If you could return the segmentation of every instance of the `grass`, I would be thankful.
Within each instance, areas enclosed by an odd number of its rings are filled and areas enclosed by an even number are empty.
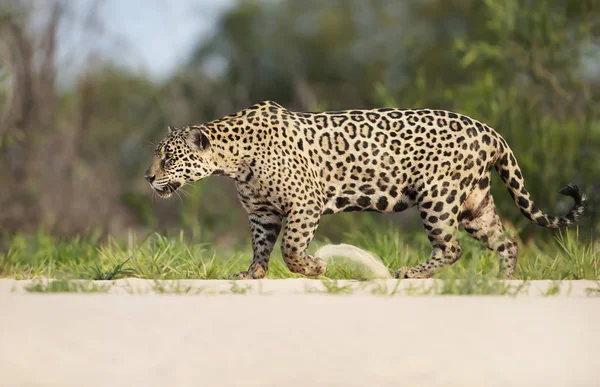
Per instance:
[[[464,279],[451,279],[445,280],[439,285],[434,286],[432,293],[438,295],[506,295],[515,296],[527,289],[527,282],[523,282],[518,285],[512,285],[503,281],[491,280],[485,277],[480,277],[470,276]]]
[[[370,294],[378,296],[392,296],[401,295],[416,296],[439,295],[502,295],[515,296],[521,294],[529,294],[529,282],[510,283],[484,277],[478,278],[439,280],[432,283],[414,282],[406,284],[406,280],[362,282],[323,279],[304,288],[306,293],[317,293],[333,295]],[[167,295],[205,295],[228,294],[234,295],[263,294],[261,282],[250,284],[238,281],[231,281],[227,288],[215,289],[208,286],[197,286],[177,280],[154,280],[151,287],[139,287],[135,285],[119,286],[118,290],[134,295],[141,295],[152,293]],[[49,280],[42,278],[37,278],[23,287],[26,292],[41,293],[108,293],[111,289],[111,283],[100,284],[89,280]],[[556,282],[549,285],[543,296],[555,296],[561,293],[560,283]],[[585,293],[589,296],[600,296],[600,280],[596,286],[585,289]],[[15,285],[12,291],[18,291]],[[320,288],[316,283],[322,284]]]
[[[92,274],[92,280],[114,280],[130,276],[137,274],[134,268],[123,268],[126,263],[132,258],[130,257],[123,262],[115,266],[111,269],[105,271],[103,268],[98,265],[94,266],[90,266],[90,270]]]
[[[252,286],[250,285],[240,285],[238,281],[232,281],[232,283],[230,289],[231,293],[244,295],[248,293],[252,288]]]
[[[201,294],[204,289],[202,288],[197,288],[190,285],[185,285],[178,281],[177,280],[169,281],[166,283],[155,279],[152,289],[155,292],[159,294],[183,294],[194,295]]]
[[[552,296],[559,295],[560,293],[560,283],[558,282],[554,282],[550,285],[549,286],[545,295],[548,296]]]
[[[99,285],[90,281],[83,281],[57,280],[48,281],[39,279],[35,279],[32,283],[25,287],[26,292],[41,293],[64,293],[68,292],[85,293],[106,293],[109,289],[109,285]]]
[[[600,278],[600,244],[592,240],[585,242],[577,229],[559,231],[554,239],[538,242],[529,241],[525,244],[519,240],[520,253],[515,278],[523,280],[567,280],[588,279],[595,280]],[[391,272],[403,266],[411,266],[426,260],[430,253],[429,241],[424,233],[412,233],[405,236],[396,230],[388,230],[349,234],[345,235],[344,242],[362,248],[379,256]],[[461,231],[457,236],[462,248],[462,257],[457,263],[438,272],[436,278],[446,279],[485,278],[493,279],[498,277],[498,259],[495,253],[486,249],[480,243]],[[339,271],[335,268],[331,274],[327,272],[328,277],[334,278]],[[349,273],[358,279],[363,273]],[[343,266],[340,270],[347,270],[347,266]]]
[[[366,290],[373,295],[382,296],[407,295],[415,296],[432,295],[502,295],[515,296],[526,292],[529,284],[525,281],[518,284],[513,284],[486,277],[471,276],[467,278],[457,279],[452,278],[434,282],[433,286],[427,286],[412,283],[407,286],[401,286],[404,280],[395,280],[393,286],[390,286],[388,282],[367,282],[358,285],[350,283],[342,284],[337,280],[320,280],[324,290],[319,290],[313,287],[306,290],[310,293],[318,292],[328,294],[352,294],[357,290]],[[546,295],[556,295],[560,292],[560,287],[551,286]],[[589,289],[588,294],[593,293]]]
[[[244,248],[216,250],[209,245],[192,243],[181,234],[174,238],[152,233],[140,241],[131,236],[126,243],[111,239],[101,244],[97,235],[69,239],[59,239],[41,232],[32,236],[16,235],[0,243],[0,277],[23,279],[40,277],[64,279],[109,280],[129,277],[166,280],[187,279],[226,279],[230,274],[246,270],[251,260],[252,255],[249,241]],[[600,250],[592,242],[583,242],[577,230],[568,230],[556,235],[555,239],[544,242],[520,244],[520,257],[515,277],[524,280],[568,280],[583,279],[600,280]],[[503,294],[512,291],[501,287],[501,282],[493,281],[498,275],[498,261],[496,256],[464,233],[457,235],[463,249],[463,257],[454,265],[440,271],[435,277],[445,279],[446,286],[439,291],[443,294],[469,294],[476,293]],[[402,266],[408,266],[423,262],[430,253],[429,242],[423,232],[403,234],[400,230],[387,227],[375,226],[362,233],[347,234],[343,239],[345,243],[354,245],[378,255],[391,272]],[[336,260],[330,263],[324,277],[326,281],[369,278],[363,268],[343,260]],[[277,247],[271,260],[267,278],[291,278],[298,277],[285,267]],[[345,292],[332,281],[329,293]],[[311,244],[311,251],[315,251],[324,241]],[[242,288],[234,290],[244,293]]]
[[[597,281],[596,283],[596,287],[591,287],[586,289],[587,294],[590,295],[596,296],[600,296],[600,281]]]
[[[331,294],[351,294],[353,291],[352,285],[346,284],[348,285],[339,285],[337,280],[322,280],[321,282],[325,288],[325,292]]]

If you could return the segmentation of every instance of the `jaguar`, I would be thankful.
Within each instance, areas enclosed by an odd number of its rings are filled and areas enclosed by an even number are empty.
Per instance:
[[[586,198],[575,184],[568,185],[559,192],[574,198],[574,205],[566,216],[550,216],[535,205],[531,198],[514,154],[504,138],[489,126],[465,115],[439,109],[402,109],[388,108],[307,113],[291,111],[274,102],[264,101],[220,119],[202,124],[169,129],[168,135],[156,146],[152,162],[144,177],[159,196],[167,198],[181,187],[211,175],[227,176],[234,180],[241,203],[248,214],[252,238],[253,260],[248,270],[233,276],[238,279],[261,279],[267,274],[271,253],[282,229],[281,250],[284,261],[291,272],[313,277],[325,274],[325,261],[306,253],[322,216],[339,212],[368,211],[393,214],[416,206],[432,248],[430,259],[415,266],[399,268],[394,274],[399,278],[429,278],[439,269],[460,259],[462,250],[455,236],[459,226],[498,255],[501,278],[513,279],[518,257],[517,241],[505,232],[491,194],[491,168],[495,168],[523,215],[535,224],[547,228],[561,228],[575,224],[584,210]]]

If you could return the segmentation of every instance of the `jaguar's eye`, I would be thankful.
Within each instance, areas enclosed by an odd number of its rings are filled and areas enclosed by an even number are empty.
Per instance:
[[[164,165],[165,167],[169,167],[172,164],[173,160],[172,158],[166,158],[164,161]]]

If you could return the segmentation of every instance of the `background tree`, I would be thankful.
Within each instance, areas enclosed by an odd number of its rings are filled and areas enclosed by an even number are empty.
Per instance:
[[[90,227],[118,235],[129,227],[139,231],[191,228],[202,237],[230,244],[247,237],[246,218],[230,182],[216,178],[198,183],[183,200],[154,201],[142,177],[154,143],[164,135],[166,124],[181,125],[208,121],[266,99],[274,100],[291,109],[308,111],[388,106],[442,108],[458,111],[488,123],[504,136],[515,151],[536,204],[552,213],[564,213],[571,204],[555,192],[568,181],[578,183],[591,197],[591,204],[581,226],[596,236],[600,223],[594,208],[600,199],[600,163],[595,162],[600,150],[600,2],[590,0],[370,0],[239,1],[219,21],[211,39],[199,41],[188,61],[164,82],[153,81],[144,74],[119,67],[102,58],[92,57],[82,75],[68,88],[57,88],[56,79],[62,70],[53,54],[61,43],[57,29],[70,16],[68,1],[48,1],[42,18],[34,12],[39,3],[29,0],[0,1],[0,161],[0,183],[7,188],[0,191],[0,234],[45,228],[56,234],[77,234]],[[380,218],[372,214],[347,214],[327,218],[319,234],[339,240],[341,233],[361,227],[376,218],[412,226],[410,214]],[[516,208],[497,178],[493,189],[502,215],[510,220],[524,236],[538,236]],[[106,34],[102,28],[91,29],[93,34]],[[123,52],[137,43],[125,42]]]

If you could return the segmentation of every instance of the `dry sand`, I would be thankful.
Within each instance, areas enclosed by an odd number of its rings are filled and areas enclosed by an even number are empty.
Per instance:
[[[453,296],[395,297],[370,295],[362,290],[348,296],[306,292],[306,286],[318,288],[321,281],[299,280],[262,280],[262,294],[238,295],[157,295],[129,296],[122,285],[117,294],[22,294],[23,281],[0,280],[0,386],[396,386],[600,386],[600,297],[586,297],[581,289],[591,285],[572,282],[570,297],[541,297],[543,284],[536,284],[529,296],[515,297]],[[227,281],[194,282],[199,287],[231,287]],[[146,281],[150,290],[154,289],[153,281]],[[145,282],[133,281],[138,287]]]
[[[323,281],[303,278],[291,279],[277,279],[242,281],[216,280],[150,280],[130,278],[111,281],[77,281],[82,284],[92,284],[106,288],[108,295],[133,295],[171,293],[182,293],[210,295],[236,294],[257,295],[281,295],[286,294],[293,295],[317,293],[327,293],[327,284],[334,288],[343,288],[342,293],[349,293],[356,295],[386,294],[391,295],[414,295],[439,294],[443,289],[443,281],[431,279],[423,280],[382,280],[359,281],[353,280]],[[546,296],[550,290],[554,297],[587,297],[590,293],[600,295],[600,282],[587,280],[571,281],[557,281],[545,280],[525,281],[515,280],[513,281],[501,281],[509,287],[509,292],[523,296]],[[0,279],[0,294],[27,294],[26,288],[32,285],[37,280],[24,280]],[[42,280],[46,283],[46,279],[38,278]]]

